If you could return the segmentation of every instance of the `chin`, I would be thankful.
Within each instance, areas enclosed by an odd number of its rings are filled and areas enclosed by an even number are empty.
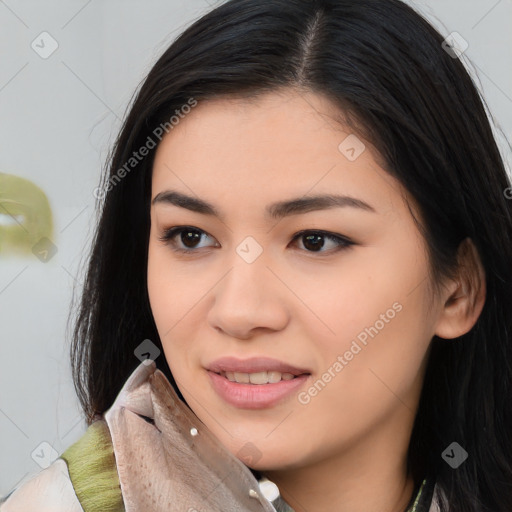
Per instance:
[[[254,470],[263,472],[268,471],[275,471],[288,470],[300,467],[303,460],[303,456],[298,457],[297,450],[292,447],[278,447],[270,445],[263,446],[257,442],[247,442],[239,448],[230,447],[230,452],[248,467]]]

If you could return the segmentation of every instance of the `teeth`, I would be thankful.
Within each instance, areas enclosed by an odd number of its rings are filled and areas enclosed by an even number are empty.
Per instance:
[[[282,374],[279,372],[275,371],[266,372],[268,373],[268,382],[271,383],[275,383],[280,381],[282,377]]]
[[[256,384],[258,385],[270,383],[276,383],[282,380],[291,380],[296,377],[290,373],[283,373],[276,371],[265,371],[248,374],[250,373],[232,372],[221,372],[222,375],[232,382]]]
[[[249,378],[251,384],[264,384],[268,383],[268,374],[266,371],[262,372],[248,374]]]
[[[241,373],[235,372],[234,375],[235,381],[239,383],[249,383],[250,381],[250,377],[248,373]]]

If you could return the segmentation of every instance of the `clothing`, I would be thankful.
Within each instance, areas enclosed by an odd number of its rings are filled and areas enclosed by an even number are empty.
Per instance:
[[[294,512],[280,497],[271,502],[264,495],[264,489],[245,464],[227,450],[177,395],[170,383],[152,360],[140,364],[126,382],[110,409],[98,420],[91,424],[84,435],[48,467],[14,490],[0,504],[0,512],[48,511],[57,512],[172,511],[195,512],[207,511],[232,512]],[[429,492],[422,491],[416,512],[438,512],[435,502],[436,491],[431,486]],[[420,499],[426,497],[429,503],[422,504]],[[435,495],[431,505],[429,493]]]

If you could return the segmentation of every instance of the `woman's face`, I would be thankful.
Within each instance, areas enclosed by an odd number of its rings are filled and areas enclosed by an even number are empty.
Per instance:
[[[233,453],[256,469],[273,470],[302,467],[354,453],[371,457],[404,456],[421,388],[428,346],[435,331],[440,304],[430,302],[426,248],[408,208],[401,185],[380,167],[375,150],[331,119],[336,108],[320,95],[289,92],[273,93],[251,101],[221,99],[200,103],[165,136],[155,154],[152,183],[151,229],[149,245],[148,286],[151,307],[169,366],[182,394],[197,416]],[[166,241],[161,240],[168,229],[185,226]]]

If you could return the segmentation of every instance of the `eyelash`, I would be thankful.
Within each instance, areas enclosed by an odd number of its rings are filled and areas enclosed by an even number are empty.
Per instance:
[[[313,234],[319,235],[329,240],[336,242],[340,246],[333,250],[321,251],[309,251],[305,249],[306,252],[313,254],[330,254],[347,249],[355,243],[343,236],[322,230],[303,230],[293,235],[292,242],[301,238],[302,237]],[[190,254],[199,251],[196,248],[186,249],[176,247],[176,243],[173,239],[184,232],[189,231],[213,237],[201,229],[190,226],[176,226],[164,230],[162,236],[158,237],[160,241],[168,245],[173,245],[172,250],[179,253]]]

